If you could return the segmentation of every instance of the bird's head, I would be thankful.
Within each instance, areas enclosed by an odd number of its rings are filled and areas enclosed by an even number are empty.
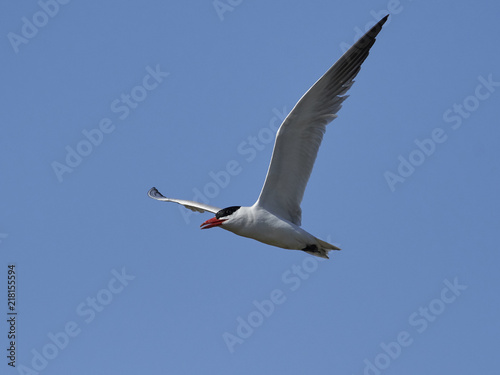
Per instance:
[[[215,217],[210,219],[206,221],[200,225],[201,229],[208,229],[214,227],[223,225],[223,223],[231,219],[235,216],[231,216],[242,206],[232,206],[222,209],[216,213]]]

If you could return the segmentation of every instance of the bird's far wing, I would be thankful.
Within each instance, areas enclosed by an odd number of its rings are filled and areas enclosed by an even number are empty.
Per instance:
[[[337,117],[336,114],[342,106],[342,102],[348,97],[346,93],[352,85],[361,65],[368,55],[369,51],[388,16],[386,16],[373,27],[360,39],[305,93],[282,123],[277,133],[273,153],[264,185],[256,204],[279,216],[296,224],[301,225],[301,211],[300,204],[318,152],[327,124]]]
[[[164,196],[154,187],[148,191],[148,197],[161,201],[178,203],[191,210],[202,213],[206,211],[213,213],[217,213],[220,209],[220,208],[197,202],[188,200],[184,200],[168,198]]]

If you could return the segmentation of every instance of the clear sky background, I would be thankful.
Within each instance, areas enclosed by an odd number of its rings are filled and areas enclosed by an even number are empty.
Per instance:
[[[1,2],[1,68],[0,208],[1,374],[377,374],[499,374],[499,205],[500,67],[498,2],[442,1],[219,1],[219,14],[212,1],[72,2],[63,4],[45,1]],[[336,120],[329,125],[302,204],[304,229],[343,248],[324,262],[303,252],[278,249],[217,229],[201,231],[198,226],[212,215],[183,212],[180,206],[150,200],[145,193],[154,185],[167,197],[191,199],[197,194],[214,206],[252,205],[260,191],[271,155],[273,126],[364,31],[387,13],[391,13]],[[8,365],[7,265],[16,266],[16,369]]]

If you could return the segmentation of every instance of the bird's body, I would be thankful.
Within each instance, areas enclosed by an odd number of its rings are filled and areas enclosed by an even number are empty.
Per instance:
[[[203,230],[218,226],[241,236],[251,238],[270,245],[287,249],[302,250],[319,257],[328,258],[328,250],[341,250],[333,245],[319,239],[301,228],[301,211],[300,204],[320,146],[327,124],[333,120],[347,97],[346,93],[352,85],[362,63],[368,55],[369,51],[388,16],[386,16],[371,29],[346,52],[303,96],[282,123],[277,133],[271,161],[264,185],[256,203],[250,207],[233,206],[223,209],[192,201],[167,198],[160,194],[156,188],[152,188],[148,194],[151,198],[181,204],[191,210],[201,212],[208,211],[216,214],[214,218],[207,220],[201,226]]]
[[[339,248],[320,240],[297,225],[287,220],[281,218],[256,204],[250,207],[242,207],[233,213],[231,221],[221,227],[240,236],[251,238],[266,244],[292,250],[303,250],[315,255],[326,257],[327,251],[333,249]]]

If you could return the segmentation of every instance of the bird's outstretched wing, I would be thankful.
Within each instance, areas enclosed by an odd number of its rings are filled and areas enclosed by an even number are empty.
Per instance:
[[[154,187],[147,192],[149,197],[160,201],[177,203],[182,205],[190,210],[202,213],[206,211],[216,213],[221,209],[216,207],[201,203],[193,201],[176,199],[168,198],[164,196]]]
[[[302,97],[282,123],[277,133],[273,153],[264,185],[256,204],[279,216],[296,224],[301,225],[301,211],[300,204],[318,152],[327,124],[337,117],[336,113],[340,110],[342,103],[347,97],[346,93],[354,82],[353,80],[359,71],[361,66],[388,16],[386,16],[373,27],[347,51],[343,55]]]

